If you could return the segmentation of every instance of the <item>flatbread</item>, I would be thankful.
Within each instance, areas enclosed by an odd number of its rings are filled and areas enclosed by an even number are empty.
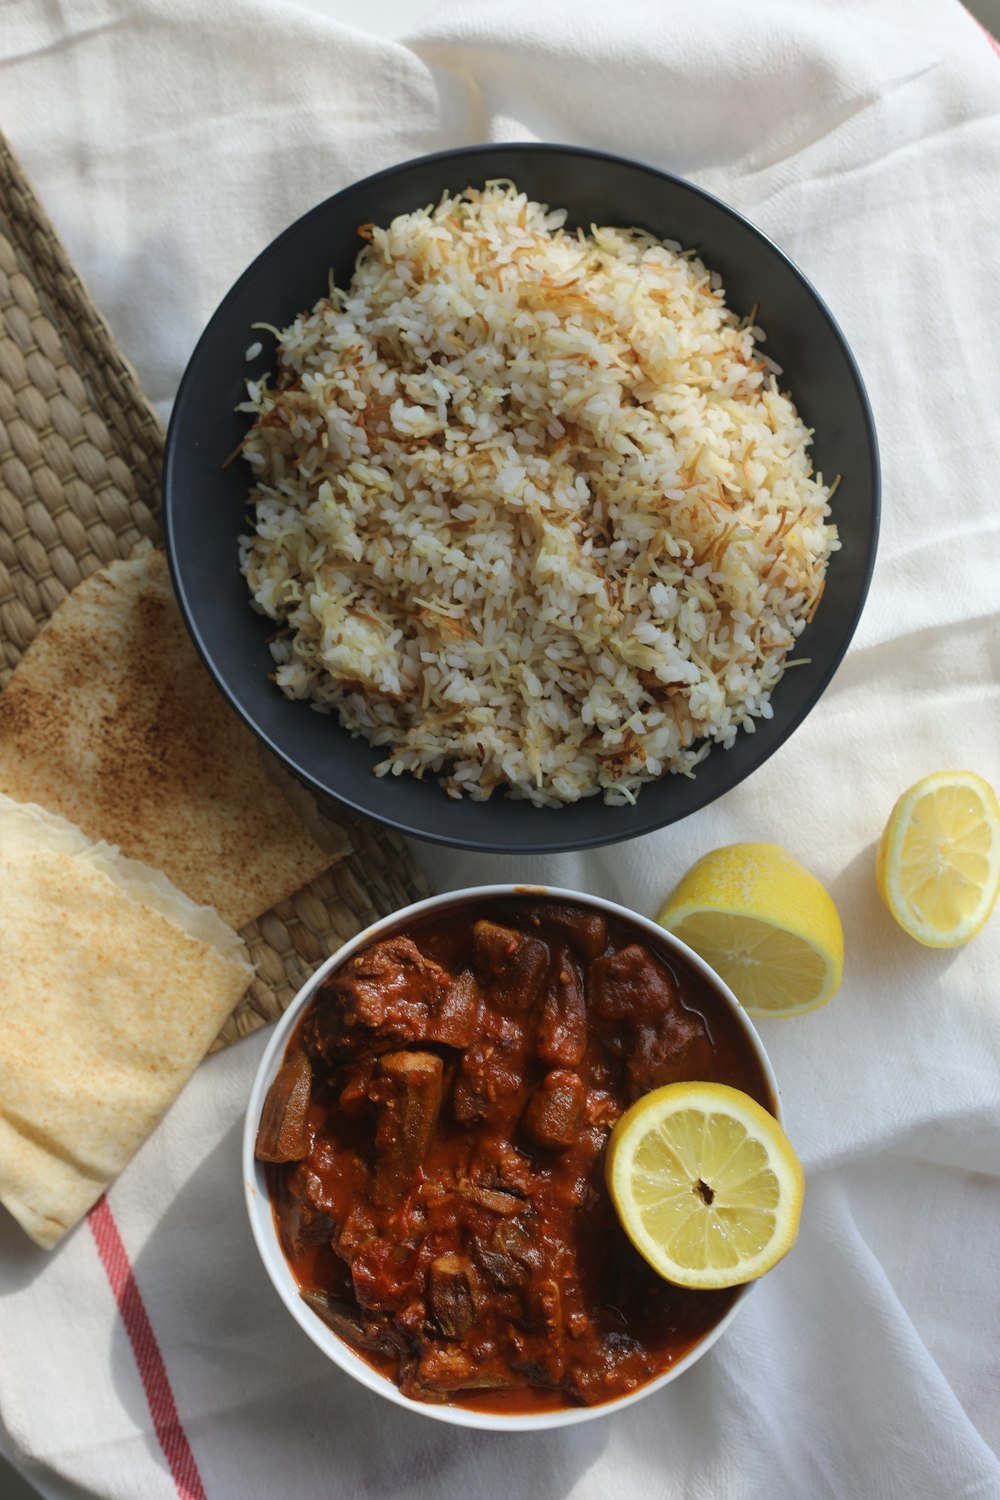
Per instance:
[[[106,843],[93,844],[77,827],[37,806],[19,804],[0,794],[0,1200],[37,1244],[50,1249],[86,1212],[123,1167],[182,1088],[253,976],[242,942],[212,910],[195,905],[156,870],[126,858]]]
[[[238,928],[279,904],[351,850],[347,836],[333,824],[314,837],[321,825],[310,797],[299,787],[296,813],[314,813],[311,833],[291,811],[255,740],[217,690],[190,641],[172,592],[165,557],[146,543],[129,559],[109,563],[80,584],[45,625],[12,675],[0,699],[0,791],[20,801],[40,804],[75,822],[94,840],[104,839],[162,871],[198,904],[213,905],[225,921]]]

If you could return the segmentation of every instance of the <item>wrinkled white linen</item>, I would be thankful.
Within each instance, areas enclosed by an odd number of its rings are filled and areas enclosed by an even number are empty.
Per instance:
[[[796,1251],[755,1290],[729,1333],[688,1376],[625,1413],[563,1432],[511,1438],[444,1428],[378,1401],[328,1365],[286,1317],[258,1263],[240,1203],[239,1120],[263,1037],[209,1060],[109,1194],[208,1499],[369,1497],[622,1496],[624,1500],[987,1500],[1000,1495],[1000,918],[964,951],[922,951],[890,923],[873,890],[874,844],[897,793],[930,769],[968,765],[1000,786],[1000,508],[1000,338],[997,185],[1000,174],[1000,58],[979,26],[951,0],[735,3],[484,0],[440,6],[400,45],[270,0],[9,0],[0,12],[0,121],[147,390],[165,413],[200,329],[235,276],[286,222],[354,178],[425,151],[484,140],[547,138],[619,151],[691,177],[747,214],[794,258],[831,305],[858,357],[878,420],[884,475],[883,535],[871,597],[850,653],[827,694],[798,733],[742,787],[672,829],[613,849],[526,861],[420,847],[418,856],[441,887],[515,877],[592,889],[652,913],[680,871],[711,847],[742,838],[781,841],[828,883],[843,916],[848,954],[841,994],[819,1014],[761,1026],[809,1181],[802,1233]],[[0,1429],[46,1493],[151,1500],[177,1493],[156,1438],[127,1338],[86,1225],[48,1258],[0,1221]]]

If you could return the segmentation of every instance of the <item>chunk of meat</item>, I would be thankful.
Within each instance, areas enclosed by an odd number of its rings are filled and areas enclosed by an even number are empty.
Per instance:
[[[267,1093],[256,1138],[255,1153],[258,1160],[274,1163],[297,1161],[308,1155],[310,1148],[310,1137],[307,1125],[312,1083],[312,1070],[308,1057],[302,1052],[298,1052],[280,1068]]]
[[[476,1359],[472,1352],[455,1346],[432,1346],[421,1357],[413,1380],[419,1391],[450,1393],[465,1390],[490,1389],[519,1389],[528,1385],[528,1377],[513,1370],[499,1354],[489,1358]]]
[[[585,958],[594,958],[604,953],[608,940],[608,923],[605,915],[572,905],[556,902],[539,902],[532,907],[531,924],[537,929],[544,924],[570,944],[575,951]]]
[[[364,1309],[376,1312],[401,1312],[422,1296],[425,1277],[417,1248],[384,1237],[368,1239],[358,1250],[351,1260],[351,1273],[355,1296],[359,1305]]]
[[[326,1196],[322,1179],[306,1162],[300,1162],[291,1171],[285,1180],[279,1206],[279,1226],[282,1239],[293,1257],[299,1257],[307,1246],[328,1243],[336,1230],[336,1218],[332,1201]]]
[[[496,1176],[499,1183],[509,1190],[526,1196],[531,1188],[533,1172],[532,1165],[529,1159],[513,1147],[502,1143],[497,1149],[495,1166]]]
[[[530,1098],[523,1120],[524,1131],[537,1143],[544,1147],[559,1149],[573,1145],[583,1119],[586,1102],[586,1088],[578,1075],[567,1070],[555,1069],[549,1072]]]
[[[607,1400],[615,1394],[624,1394],[641,1386],[655,1373],[656,1363],[637,1338],[623,1332],[608,1332],[589,1342],[584,1356],[574,1361],[567,1379],[567,1388],[576,1399],[586,1404],[596,1404]]]
[[[588,972],[588,997],[595,1014],[619,1027],[619,1035],[608,1043],[609,1050],[617,1050],[625,1061],[625,1092],[628,1103],[663,1084],[686,1079],[712,1076],[715,1064],[713,1043],[703,1016],[683,1005],[674,975],[660,959],[642,945],[632,944],[592,962]]]
[[[381,1055],[368,1090],[369,1097],[375,1105],[378,1117],[374,1140],[375,1156],[371,1201],[378,1207],[389,1208],[397,1206],[413,1184],[434,1134],[441,1106],[443,1067],[441,1058],[432,1052],[402,1051]]]
[[[517,1327],[511,1330],[509,1338],[509,1357],[514,1368],[528,1376],[532,1384],[557,1388],[563,1384],[566,1371],[566,1339],[561,1292],[556,1279],[544,1278],[533,1282],[528,1290],[524,1315]]]
[[[586,1009],[580,972],[567,947],[561,947],[556,951],[536,1030],[536,1048],[538,1056],[546,1062],[572,1067],[580,1063],[586,1051],[587,1035]]]
[[[429,1305],[442,1331],[449,1338],[461,1338],[471,1328],[475,1318],[476,1299],[478,1288],[475,1268],[467,1257],[454,1253],[447,1253],[436,1258],[429,1267],[428,1278]]]
[[[526,1285],[531,1273],[527,1263],[504,1249],[497,1248],[492,1244],[474,1237],[470,1246],[476,1262],[492,1292],[512,1292]]]
[[[669,1083],[708,1076],[714,1060],[711,1042],[704,1020],[699,1014],[679,1007],[663,1015],[655,1026],[641,1026],[634,1028],[626,1068],[626,1097],[630,1103],[645,1093]]]
[[[335,1236],[334,1247],[341,1258],[349,1264],[361,1246],[376,1235],[376,1224],[371,1212],[364,1202],[354,1202]]]
[[[493,1315],[503,1307],[505,1317],[517,1319],[524,1315],[522,1297],[532,1281],[537,1278],[545,1260],[546,1250],[538,1241],[540,1221],[529,1204],[521,1204],[521,1213],[512,1217],[493,1217],[483,1213],[463,1213],[461,1221],[465,1246],[475,1262],[487,1290],[486,1304]]]
[[[550,964],[550,953],[547,944],[518,931],[481,919],[473,926],[473,949],[477,976],[488,993],[490,1002],[504,1012],[516,1014],[531,1011],[540,999]]]
[[[537,1272],[543,1261],[543,1255],[530,1230],[531,1217],[530,1213],[514,1219],[503,1220],[495,1226],[490,1242],[492,1250],[511,1258],[533,1272]]]
[[[596,958],[589,966],[587,996],[595,1014],[607,1021],[654,1022],[666,1012],[679,1007],[678,989],[672,973],[646,948],[639,944],[630,944],[610,954]]]
[[[358,1053],[375,1054],[417,1042],[437,1042],[460,1047],[470,1043],[475,1029],[476,997],[470,985],[454,980],[438,963],[424,955],[410,937],[393,937],[356,953],[322,985],[302,1031],[307,1049],[329,1064]]]
[[[456,1076],[452,1094],[452,1107],[457,1122],[467,1125],[483,1121],[498,1123],[519,1113],[519,1095],[525,1071],[528,1042],[526,1026],[517,1020],[487,1008],[484,1012],[478,1036],[464,1053]]]
[[[470,1174],[474,1181],[484,1186],[496,1188],[523,1198],[529,1196],[533,1175],[533,1167],[530,1159],[503,1139],[492,1138],[482,1144],[476,1154]]]

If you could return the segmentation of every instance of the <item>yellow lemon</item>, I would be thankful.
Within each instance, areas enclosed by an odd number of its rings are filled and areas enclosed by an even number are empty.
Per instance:
[[[935,773],[914,784],[897,800],[880,840],[876,866],[877,886],[887,908],[907,933],[926,946],[943,948],[963,945],[979,931],[993,910],[1000,888],[1000,805],[991,786],[974,772],[956,771]]]
[[[710,1289],[739,1285],[763,1275],[793,1247],[798,1231],[805,1185],[802,1168],[779,1122],[747,1094],[725,1085],[695,1082],[666,1085],[641,1098],[615,1123],[606,1159],[606,1181],[622,1226],[635,1247],[662,1277],[684,1287]]]
[[[704,856],[681,879],[657,916],[657,921],[705,959],[725,981],[749,1013],[756,1016],[792,1016],[812,1010],[830,1000],[840,986],[843,967],[843,932],[837,908],[825,887],[781,846],[770,843],[743,843],[721,847]]]

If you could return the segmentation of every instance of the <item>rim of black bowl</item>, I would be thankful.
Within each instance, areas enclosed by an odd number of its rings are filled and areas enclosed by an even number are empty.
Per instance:
[[[878,443],[872,410],[856,358],[826,302],[788,255],[751,221],[720,198],[681,177],[641,161],[613,153],[560,143],[507,141],[449,149],[406,160],[351,183],[299,216],[254,258],[220,302],[195,345],[178,388],[168,427],[163,472],[163,521],[169,567],[182,616],[198,652],[220,690],[255,735],[294,774],[320,794],[405,835],[434,843],[486,853],[537,854],[582,850],[629,840],[682,820],[741,784],[776,752],[807,717],[829,685],[851,644],[867,598],[875,564],[880,524],[881,482]],[[749,767],[732,763],[733,774],[706,775],[706,769],[725,762],[749,736],[741,729],[735,746],[727,751],[715,745],[692,779],[669,775],[643,786],[633,806],[606,806],[600,794],[557,808],[537,808],[525,800],[501,796],[501,807],[515,831],[527,812],[538,830],[506,837],[507,829],[475,833],[477,819],[497,802],[497,794],[485,802],[449,799],[431,775],[420,782],[408,777],[423,795],[438,791],[439,799],[423,798],[429,817],[406,811],[379,808],[377,797],[366,799],[338,789],[301,762],[303,758],[260,724],[218,663],[202,628],[198,608],[189,591],[177,536],[174,500],[178,449],[187,418],[190,393],[221,321],[260,269],[335,204],[416,170],[476,158],[500,158],[509,154],[581,158],[649,176],[700,200],[754,238],[802,286],[835,340],[851,382],[864,428],[871,495],[868,519],[869,538],[850,609],[836,645],[795,712],[782,720],[780,700],[768,734],[756,734]],[[444,811],[444,804],[465,809],[468,828],[435,828],[434,813]],[[663,810],[655,789],[683,781],[684,804]],[[581,808],[597,813],[599,826],[577,833],[570,831]],[[333,716],[323,719],[336,736],[350,736]],[[386,753],[370,746],[372,765]],[[293,707],[309,714],[309,705],[299,701]],[[788,679],[783,675],[775,691],[779,694]],[[374,788],[384,786],[382,779],[371,777]],[[711,266],[712,251],[703,254]],[[308,289],[300,305],[308,305]]]

